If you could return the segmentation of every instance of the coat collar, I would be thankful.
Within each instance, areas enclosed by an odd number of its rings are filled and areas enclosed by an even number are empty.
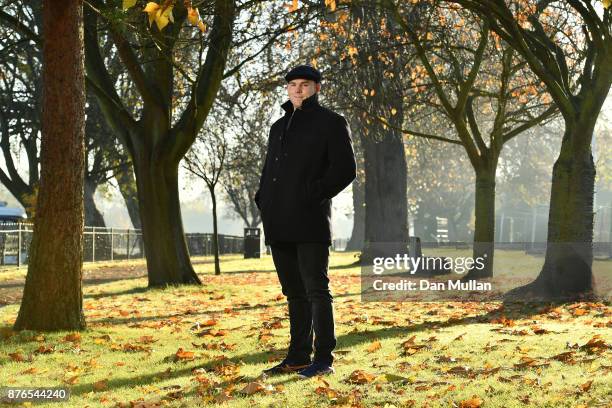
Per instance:
[[[302,101],[302,105],[299,109],[305,111],[309,111],[314,109],[319,106],[318,97],[318,93],[316,93]],[[293,105],[290,100],[289,100],[281,105],[285,112],[290,113],[294,111]]]

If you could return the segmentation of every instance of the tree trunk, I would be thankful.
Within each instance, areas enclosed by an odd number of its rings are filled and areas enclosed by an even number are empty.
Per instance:
[[[365,194],[364,183],[357,179],[353,183],[353,187],[352,189],[353,195],[352,199],[353,203],[353,227],[350,239],[347,244],[346,251],[361,251],[364,245],[365,229]]]
[[[474,266],[463,279],[476,279],[489,277],[493,276],[494,241],[495,227],[495,165],[492,170],[482,169],[476,169],[475,208],[475,222],[473,248],[473,259],[481,258],[481,262],[485,265],[481,270]]]
[[[102,214],[98,209],[96,205],[94,197],[97,186],[94,182],[85,177],[84,186],[84,200],[85,222],[85,226],[106,227],[105,221]]]
[[[531,296],[549,299],[572,299],[590,295],[594,289],[592,270],[593,250],[592,246],[593,234],[593,201],[595,176],[596,172],[590,145],[591,138],[579,134],[591,126],[576,126],[574,131],[566,130],[561,147],[561,152],[553,167],[551,194],[548,225],[547,246],[544,265],[537,279],[530,284],[516,289],[508,293],[508,298]]]
[[[136,183],[134,176],[133,167],[128,163],[129,157],[123,153],[120,158],[124,163],[119,170],[114,174],[121,194],[125,202],[128,213],[134,229],[140,229],[141,227],[138,198]]]
[[[215,275],[220,275],[221,273],[220,269],[219,250],[218,228],[217,217],[217,209],[216,196],[213,188],[210,188],[210,193],[212,201],[213,221],[213,247],[215,267]]]
[[[45,39],[43,49],[43,99],[41,155],[41,179],[36,210],[36,216],[27,275],[20,309],[14,329],[49,330],[60,330],[85,329],[85,322],[82,306],[83,201],[85,108],[83,33],[83,3],[79,0],[67,0],[60,5],[52,0],[44,0],[43,5],[43,34]]]
[[[164,163],[163,158],[149,161],[150,154],[142,150],[134,155],[134,164],[136,179],[144,245],[147,263],[149,287],[183,284],[202,284],[191,265],[184,232],[180,209],[178,183],[178,165]]]
[[[382,256],[393,256],[398,253],[406,252],[408,237],[407,212],[407,173],[403,142],[400,134],[394,131],[379,129],[382,134],[382,140],[378,141],[374,138],[364,137],[361,142],[363,147],[365,170],[365,247],[360,261],[369,263],[373,257]]]

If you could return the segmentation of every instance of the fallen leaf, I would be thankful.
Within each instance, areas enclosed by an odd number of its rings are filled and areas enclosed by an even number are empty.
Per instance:
[[[179,361],[192,360],[195,358],[195,352],[185,351],[181,348],[179,348],[177,352],[175,354],[175,361]]]
[[[81,340],[81,334],[77,332],[76,332],[66,335],[63,339],[64,341],[73,342],[80,342]]]
[[[93,385],[93,389],[96,391],[103,391],[107,389],[108,387],[108,385],[107,380],[99,380],[101,381],[94,382]]]
[[[371,353],[375,351],[380,350],[382,346],[380,341],[375,341],[369,345],[366,350],[367,352]]]
[[[350,375],[347,381],[350,383],[360,384],[364,384],[372,382],[375,378],[375,376],[362,370],[354,370]]]
[[[8,354],[10,358],[12,361],[21,362],[26,361],[26,359],[21,352],[17,352],[15,353],[10,353]]]
[[[590,380],[585,383],[580,385],[580,388],[581,392],[585,392],[589,391],[592,385],[593,381],[594,380]]]
[[[474,395],[472,398],[461,401],[459,405],[459,408],[478,408],[482,406],[483,402],[483,400],[479,398],[480,397]]]

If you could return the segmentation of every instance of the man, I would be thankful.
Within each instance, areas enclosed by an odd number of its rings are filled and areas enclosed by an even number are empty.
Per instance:
[[[332,299],[329,288],[328,269],[329,247],[331,243],[331,199],[351,183],[357,174],[350,130],[344,117],[318,104],[318,93],[321,88],[321,73],[306,64],[293,69],[285,76],[289,100],[281,105],[286,114],[272,125],[269,136],[267,153],[255,201],[261,213],[266,245],[270,245],[273,259],[283,293],[287,297],[290,323],[290,343],[287,355],[281,363],[264,371],[268,375],[295,372],[305,378],[334,372],[332,352],[336,345]],[[314,332],[314,357],[311,362]]]

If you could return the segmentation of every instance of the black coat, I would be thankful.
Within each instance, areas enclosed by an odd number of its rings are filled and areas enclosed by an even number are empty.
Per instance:
[[[255,201],[261,213],[266,245],[276,242],[322,242],[331,245],[331,200],[356,178],[356,164],[352,144],[350,128],[344,117],[318,104],[318,93],[310,97],[303,100],[302,106],[294,111],[292,103],[288,100],[282,106],[286,114],[274,123],[270,130],[266,158],[260,180],[260,185],[255,197]]]

